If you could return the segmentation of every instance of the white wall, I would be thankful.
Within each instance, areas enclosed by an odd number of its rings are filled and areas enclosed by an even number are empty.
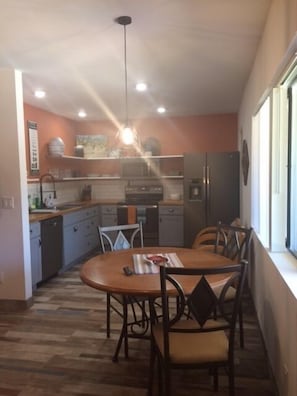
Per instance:
[[[255,236],[254,241],[254,259],[251,263],[251,272],[250,277],[251,287],[259,319],[270,360],[281,396],[297,396],[297,339],[296,335],[297,331],[297,305],[296,296],[291,291],[274,261]],[[239,113],[239,129],[240,137],[247,140],[249,148],[251,148],[251,139],[252,117],[260,102],[271,87],[276,77],[283,66],[284,59],[288,57],[288,49],[297,29],[297,0],[273,0],[264,33],[258,50],[253,69],[245,89]],[[242,186],[241,193],[241,216],[243,223],[251,224],[251,175],[249,175],[248,186]],[[252,152],[250,161],[253,161]]]
[[[20,72],[2,69],[0,72],[0,85],[1,89],[0,100],[0,132],[1,136],[0,155],[0,199],[4,197],[12,198],[14,202],[14,207],[10,209],[0,208],[0,285],[0,300],[18,300],[22,301],[27,300],[32,296],[31,273],[29,238],[29,226],[27,192],[27,176],[24,164],[26,164],[25,153],[22,77]]]

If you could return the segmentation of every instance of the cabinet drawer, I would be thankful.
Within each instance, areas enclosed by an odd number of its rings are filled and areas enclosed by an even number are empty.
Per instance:
[[[92,207],[88,208],[82,210],[81,213],[82,211],[82,220],[87,219],[87,218],[97,216],[99,212],[99,210],[97,206]]]
[[[87,208],[79,210],[78,211],[66,214],[63,215],[63,225],[66,226],[82,221],[90,217],[97,216],[99,211],[98,206],[94,206],[94,207]]]
[[[170,206],[164,205],[160,205],[159,208],[159,215],[183,215],[184,211],[184,210],[183,206],[173,206],[175,205]]]
[[[117,205],[101,205],[101,214],[104,215],[117,215]]]
[[[30,223],[30,239],[40,236],[40,222],[33,222],[35,223]]]

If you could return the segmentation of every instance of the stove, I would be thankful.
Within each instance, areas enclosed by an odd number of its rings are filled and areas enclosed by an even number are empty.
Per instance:
[[[125,201],[119,202],[117,207],[118,219],[118,224],[128,224],[128,206],[135,206],[135,222],[142,223],[143,228],[144,246],[158,246],[158,226],[159,222],[158,217],[158,205],[159,201],[163,200],[163,185],[138,185],[132,186],[130,185],[125,188]]]
[[[119,204],[125,205],[158,205],[159,201],[163,200],[163,185],[136,185],[134,186],[126,186],[125,191],[125,201],[119,202]]]

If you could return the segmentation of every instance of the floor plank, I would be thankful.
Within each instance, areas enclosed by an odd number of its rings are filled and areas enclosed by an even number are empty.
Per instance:
[[[105,333],[105,294],[92,289],[81,282],[79,276],[79,264],[69,271],[52,279],[38,288],[34,293],[34,305],[23,313],[0,313],[0,396],[51,396],[55,395],[66,396],[137,396],[146,396],[148,368],[149,345],[148,341],[133,339],[129,340],[129,360],[124,359],[121,353],[119,363],[112,363],[111,357],[115,347],[120,327],[120,320],[115,314],[112,318],[112,337],[107,339]],[[251,300],[247,296],[244,309],[245,333],[245,349],[236,348],[236,394],[242,396],[277,396],[267,361]],[[174,396],[188,396],[192,395],[205,396],[227,396],[227,380],[224,372],[220,373],[219,392],[213,393],[207,372],[192,372],[181,371],[174,376]]]

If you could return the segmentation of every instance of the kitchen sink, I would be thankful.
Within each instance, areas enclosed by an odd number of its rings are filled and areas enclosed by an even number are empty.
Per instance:
[[[68,203],[64,204],[58,205],[56,207],[50,208],[33,209],[30,213],[34,214],[34,213],[36,214],[41,213],[39,214],[46,213],[56,213],[60,211],[76,208],[78,208],[82,206],[80,203],[75,204],[77,203],[67,204]]]
[[[60,209],[56,208],[45,208],[41,209],[33,209],[29,212],[33,214],[35,213],[38,214],[38,213],[42,214],[40,213],[54,213],[59,212]]]

